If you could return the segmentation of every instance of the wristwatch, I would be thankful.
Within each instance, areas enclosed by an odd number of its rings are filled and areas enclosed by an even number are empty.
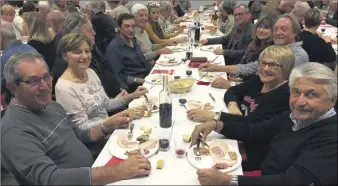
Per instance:
[[[231,87],[236,86],[236,82],[232,81],[231,80],[230,85],[233,86]]]
[[[214,115],[213,119],[216,121],[219,121],[221,116],[221,112],[215,112]]]
[[[229,185],[230,186],[238,186],[238,176],[236,175],[232,175],[231,181]]]
[[[109,135],[110,134],[109,130],[110,132],[109,128],[102,124],[100,128],[102,133],[105,135]]]

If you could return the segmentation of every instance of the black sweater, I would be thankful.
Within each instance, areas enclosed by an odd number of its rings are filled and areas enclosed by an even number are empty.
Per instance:
[[[302,48],[306,51],[309,56],[310,63],[311,62],[317,62],[322,63],[326,62],[330,63],[336,61],[336,54],[332,46],[331,42],[327,43],[324,39],[320,38],[316,33],[316,35],[308,31],[304,30],[300,33],[300,38],[303,42]]]
[[[289,88],[287,83],[280,86],[267,93],[261,93],[262,88],[263,84],[258,76],[254,76],[247,81],[240,84],[236,86],[232,87],[225,93],[224,98],[226,105],[230,102],[235,101],[239,106],[241,110],[244,114],[243,116],[234,115],[225,113],[222,113],[221,120],[227,120],[227,116],[228,117],[236,118],[239,122],[258,123],[269,119],[285,111],[289,111],[289,106],[288,102],[289,98]]]
[[[286,112],[269,120],[258,124],[236,123],[229,120],[225,122],[221,133],[230,138],[238,140],[266,141],[270,141],[270,147],[269,152],[264,161],[261,169],[263,174],[259,177],[239,176],[239,185],[309,185],[312,183],[315,185],[337,185],[337,115],[333,116],[312,124],[305,128],[295,131],[291,130],[294,124],[290,118],[290,112]]]
[[[27,44],[28,44],[37,50],[44,58],[50,70],[51,69],[52,69],[54,63],[56,59],[56,48],[53,40],[48,43],[43,43],[39,41],[35,40],[29,40]]]
[[[289,98],[289,88],[287,83],[284,84],[269,92],[265,93],[261,93],[261,91],[263,84],[258,76],[254,76],[247,81],[243,83],[236,86],[232,87],[225,93],[224,100],[227,106],[229,102],[233,101],[237,102],[240,108],[245,114],[242,116],[235,115],[226,113],[222,113],[221,117],[221,121],[225,122],[225,121],[229,120],[233,121],[237,123],[249,123],[253,124],[262,122],[268,120],[277,115],[290,110],[288,102]],[[247,158],[247,161],[242,163],[243,169],[245,171],[256,170],[260,168],[263,161],[268,152],[269,144],[268,142],[259,142],[259,148],[257,148],[257,142],[251,141],[243,141],[243,143]],[[259,154],[255,153],[258,151],[262,152]]]

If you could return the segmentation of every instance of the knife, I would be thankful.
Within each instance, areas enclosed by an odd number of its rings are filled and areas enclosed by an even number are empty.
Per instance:
[[[210,98],[215,102],[216,102],[215,98],[213,97],[211,93],[209,93]]]

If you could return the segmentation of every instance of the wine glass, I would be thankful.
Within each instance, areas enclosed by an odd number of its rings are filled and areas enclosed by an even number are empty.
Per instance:
[[[184,57],[182,59],[183,63],[186,63],[187,59],[188,58]]]
[[[321,30],[323,34],[324,34],[324,33],[326,29],[324,28],[321,29]]]
[[[185,144],[182,138],[178,138],[174,140],[175,149],[175,153],[177,158],[183,158],[186,152],[186,142]]]
[[[186,70],[186,75],[190,77],[192,75],[192,71],[190,70]]]

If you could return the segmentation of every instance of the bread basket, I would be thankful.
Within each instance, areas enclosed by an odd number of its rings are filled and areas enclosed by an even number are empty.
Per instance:
[[[179,79],[168,82],[168,88],[170,92],[175,93],[182,93],[189,92],[194,84],[195,82],[195,80],[191,78],[187,78],[183,79]]]

